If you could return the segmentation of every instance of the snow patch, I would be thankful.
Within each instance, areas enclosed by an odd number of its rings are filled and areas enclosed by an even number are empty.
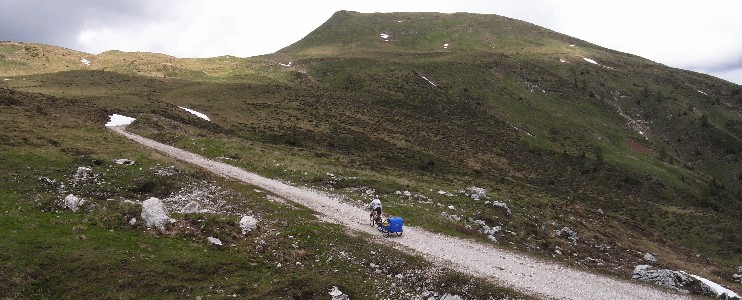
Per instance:
[[[420,75],[420,76],[431,84],[431,85],[436,86],[438,86],[426,77],[422,75]]]
[[[444,49],[447,49],[449,45],[448,43],[445,43],[443,46]]]
[[[92,63],[88,60],[84,58],[80,60],[81,63],[87,66],[90,66],[91,64]]]
[[[599,65],[596,61],[588,58],[583,57],[584,60],[590,63],[594,64]]]
[[[732,291],[726,288],[725,288],[717,283],[700,276],[692,274],[689,275],[705,284],[714,292],[717,296],[718,297],[724,294],[726,294],[727,298],[741,298],[740,295],[739,295]]]
[[[561,58],[558,60],[562,63],[567,63],[565,62],[567,61],[562,58]]]
[[[383,41],[388,41],[389,36],[390,38],[389,34],[385,33],[380,33],[379,36],[385,40]]]
[[[704,95],[706,95],[708,94],[700,90],[698,90],[698,92]]]
[[[568,46],[572,47],[575,47],[575,44],[571,44]]]
[[[107,127],[124,126],[129,125],[136,119],[134,118],[129,117],[117,114],[114,114],[110,116],[110,121],[104,125]]]
[[[197,116],[198,117],[203,119],[207,121],[210,121],[209,117],[202,113],[191,109],[179,106],[178,107],[188,112]]]
[[[280,65],[286,67],[291,67],[292,63],[293,62],[288,62],[287,64],[281,63],[277,63]]]

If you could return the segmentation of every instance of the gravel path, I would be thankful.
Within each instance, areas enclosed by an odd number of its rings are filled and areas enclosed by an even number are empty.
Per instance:
[[[248,183],[260,187],[277,195],[305,206],[323,214],[325,220],[346,226],[350,229],[369,233],[377,236],[376,240],[425,257],[430,260],[448,265],[452,268],[472,275],[490,279],[520,291],[540,298],[557,299],[692,299],[687,296],[673,293],[626,281],[585,272],[552,262],[547,262],[480,243],[431,232],[412,226],[405,226],[403,237],[381,238],[379,233],[368,224],[368,214],[364,209],[345,203],[336,197],[308,189],[289,185],[251,173],[231,165],[207,159],[199,155],[151,140],[125,131],[124,127],[109,127],[115,131],[143,145],[172,157],[203,168],[216,174]]]

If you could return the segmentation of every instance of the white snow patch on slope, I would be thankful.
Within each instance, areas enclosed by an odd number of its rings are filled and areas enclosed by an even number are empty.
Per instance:
[[[388,41],[389,35],[390,34],[385,33],[381,33],[379,34],[381,38],[382,38],[386,41]]]
[[[691,276],[702,282],[711,288],[712,290],[717,296],[721,296],[722,294],[726,294],[728,298],[740,297],[739,295],[732,291],[726,288],[725,288],[717,283],[697,275],[690,274],[690,276]]]
[[[84,58],[80,60],[81,63],[87,66],[90,66],[91,62],[88,60]]]
[[[562,63],[565,63],[567,61],[565,60],[562,58],[561,58],[558,60]]]
[[[133,118],[117,114],[114,114],[110,116],[110,121],[104,125],[107,127],[111,127],[118,126],[130,125],[135,119],[136,118]]]
[[[196,115],[198,117],[203,119],[207,121],[210,121],[209,117],[202,113],[191,109],[179,106],[178,107],[180,108],[187,111],[192,114]]]
[[[584,60],[590,63],[598,65],[598,63],[594,60],[587,58],[583,57]]]
[[[280,65],[286,67],[291,67],[292,63],[293,62],[288,62],[288,64],[281,63],[277,63]]]
[[[443,45],[443,48],[446,49],[448,48],[449,44],[447,43]]]
[[[700,90],[698,90],[698,92],[704,95],[706,95],[708,94]]]
[[[430,83],[431,85],[436,86],[438,86],[426,77],[421,75],[421,77]]]

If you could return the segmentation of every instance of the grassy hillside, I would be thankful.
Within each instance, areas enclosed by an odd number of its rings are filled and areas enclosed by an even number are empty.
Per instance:
[[[662,266],[683,269],[729,284],[734,267],[742,265],[742,163],[742,87],[707,75],[671,68],[629,54],[616,52],[521,21],[493,15],[414,13],[368,14],[341,11],[301,40],[272,55],[250,58],[180,59],[158,54],[109,51],[96,56],[44,45],[0,43],[0,74],[5,93],[22,93],[57,103],[53,110],[44,105],[23,102],[27,114],[4,109],[0,113],[8,125],[25,115],[27,126],[48,126],[42,131],[55,137],[36,137],[39,128],[19,126],[2,133],[3,146],[22,154],[40,145],[68,156],[44,155],[62,168],[72,168],[79,157],[100,156],[110,161],[124,141],[99,128],[110,112],[139,118],[129,130],[266,175],[343,194],[360,203],[367,200],[369,189],[381,197],[390,213],[404,216],[410,223],[454,235],[488,241],[477,220],[506,230],[495,245],[627,278],[646,252],[656,253]],[[80,124],[55,132],[56,126],[33,122],[59,114]],[[487,189],[488,199],[474,200],[463,190],[473,186]],[[554,233],[566,225],[579,233],[577,244]],[[209,123],[176,107],[188,107],[209,115]],[[111,149],[103,150],[81,143],[91,139]],[[10,204],[34,194],[30,192],[7,198]],[[14,171],[30,157],[6,164]],[[513,214],[491,203],[505,202]],[[269,203],[265,201],[250,206],[255,210]],[[123,177],[117,180],[123,185],[134,179]],[[15,110],[16,100],[4,100]],[[9,190],[20,193],[21,189],[12,185]],[[92,64],[80,64],[83,57]]]

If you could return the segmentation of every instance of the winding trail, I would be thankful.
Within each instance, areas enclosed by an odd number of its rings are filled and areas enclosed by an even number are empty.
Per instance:
[[[540,298],[556,299],[693,299],[688,296],[657,289],[623,280],[598,275],[578,270],[556,263],[544,261],[494,247],[490,245],[431,232],[412,226],[405,226],[404,236],[400,238],[378,238],[380,242],[387,243],[435,262],[445,264],[452,268],[472,275],[489,279],[503,285]],[[169,156],[200,167],[219,175],[254,185],[323,214],[325,220],[348,227],[353,230],[380,236],[378,232],[368,224],[368,213],[361,208],[345,203],[338,198],[305,188],[296,187],[252,173],[228,164],[211,160],[196,154],[151,140],[125,131],[125,127],[108,127],[136,142]]]

